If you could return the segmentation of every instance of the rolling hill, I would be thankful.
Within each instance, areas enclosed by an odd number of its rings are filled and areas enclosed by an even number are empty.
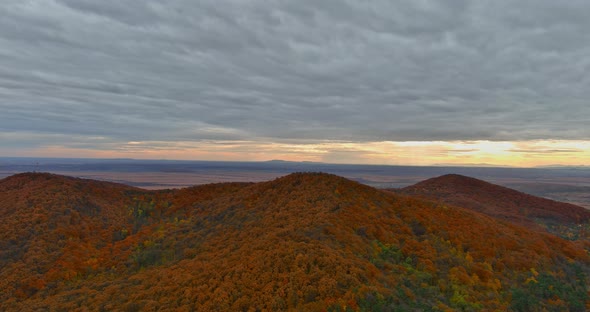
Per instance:
[[[26,173],[0,180],[0,245],[2,265],[0,269],[0,310],[13,311],[41,310],[96,311],[266,311],[289,310],[326,311],[502,311],[559,310],[584,311],[589,300],[587,291],[590,260],[582,242],[568,241],[547,233],[535,231],[470,210],[379,190],[337,176],[320,173],[298,173],[261,183],[228,183],[197,186],[179,190],[148,191],[117,184],[39,173]]]
[[[532,228],[544,228],[554,231],[559,231],[560,227],[565,228],[582,224],[587,224],[590,219],[590,210],[572,204],[559,202],[552,200],[531,195],[473,178],[454,174],[450,174],[426,180],[400,190],[404,194],[442,201],[449,204],[472,209],[490,216]]]

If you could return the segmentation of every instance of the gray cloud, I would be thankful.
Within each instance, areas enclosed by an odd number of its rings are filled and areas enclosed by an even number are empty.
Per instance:
[[[0,7],[0,132],[107,137],[109,142],[141,141],[260,140],[280,141],[297,140],[391,141],[414,140],[471,140],[588,139],[590,128],[590,75],[590,21],[587,17],[590,7],[587,1],[556,2],[547,0],[529,1],[322,1],[203,1],[173,0],[164,2],[152,0],[115,1],[73,0],[3,0]]]

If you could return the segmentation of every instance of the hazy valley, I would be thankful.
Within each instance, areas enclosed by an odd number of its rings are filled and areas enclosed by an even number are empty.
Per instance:
[[[166,160],[110,159],[35,158],[0,158],[0,178],[23,172],[46,172],[91,179],[116,182],[151,190],[188,187],[201,184],[229,182],[258,182],[267,181],[294,172],[326,172],[345,177],[370,186],[382,189],[406,187],[430,178],[447,174],[460,174],[480,179],[535,195],[582,206],[590,209],[590,168],[580,167],[526,168],[496,167],[402,166],[368,165],[350,165],[304,162],[271,161],[265,162],[180,161]]]

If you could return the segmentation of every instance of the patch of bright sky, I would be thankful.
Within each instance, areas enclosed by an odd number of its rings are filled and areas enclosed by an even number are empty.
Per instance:
[[[119,158],[198,160],[245,161],[264,161],[274,159],[293,161],[312,161],[334,163],[404,165],[484,165],[527,167],[550,165],[588,165],[590,158],[590,141],[558,140],[538,140],[534,141],[418,141],[396,142],[389,141],[357,143],[356,142],[320,141],[312,143],[291,143],[248,141],[163,142],[159,141],[133,141],[120,144],[108,143],[104,149],[88,148],[87,146],[49,145],[19,150],[17,155],[12,155],[9,149],[3,150],[0,146],[0,154],[8,156],[60,157]]]

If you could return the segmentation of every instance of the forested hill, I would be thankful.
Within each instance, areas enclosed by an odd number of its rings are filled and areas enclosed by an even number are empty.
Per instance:
[[[0,180],[0,310],[15,311],[29,310],[216,311],[269,311],[292,310],[328,311],[450,311],[557,310],[584,311],[588,300],[587,286],[590,261],[582,242],[571,241],[499,220],[472,210],[379,190],[333,175],[318,173],[296,173],[269,182],[212,184],[178,190],[148,191],[117,184],[29,172]]]
[[[404,194],[438,200],[450,204],[472,209],[497,218],[529,227],[541,227],[565,236],[580,235],[587,237],[588,233],[578,230],[575,234],[571,231],[581,226],[585,231],[590,218],[590,210],[571,204],[534,196],[504,187],[473,178],[454,174],[450,174],[426,180],[399,190]]]

